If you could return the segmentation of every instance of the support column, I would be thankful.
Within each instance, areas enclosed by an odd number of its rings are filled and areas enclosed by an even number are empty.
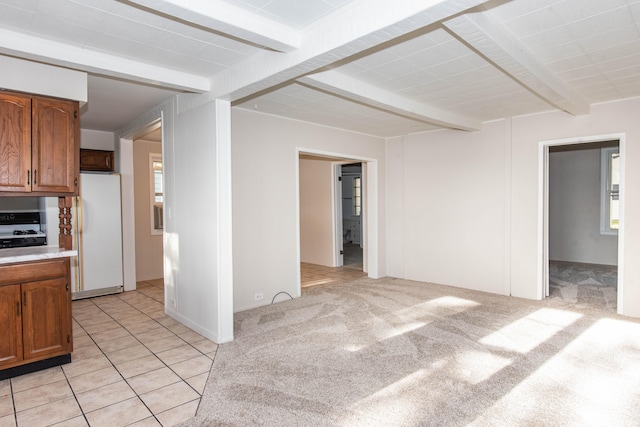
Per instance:
[[[231,166],[232,162],[231,149],[231,111],[230,102],[216,99],[216,147],[218,198],[217,208],[218,230],[218,312],[219,338],[221,342],[231,341],[233,337],[233,264],[232,241],[232,174]]]
[[[163,166],[165,190],[165,232],[167,236],[164,263],[171,273],[171,281],[166,292],[165,312],[196,332],[218,343],[233,341],[233,262],[232,239],[231,148],[231,109],[229,101],[217,100],[174,114],[173,129],[168,128],[163,130],[169,137],[163,140]]]
[[[73,243],[72,234],[72,197],[58,197],[59,217],[59,249],[72,250]]]

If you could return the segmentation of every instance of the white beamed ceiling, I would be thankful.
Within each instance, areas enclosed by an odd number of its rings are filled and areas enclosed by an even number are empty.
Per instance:
[[[181,92],[202,93],[232,101],[234,106],[384,137],[445,128],[474,131],[490,120],[557,109],[573,115],[586,114],[595,103],[640,96],[640,0],[404,0],[396,3],[385,0],[95,0],[0,0],[0,54],[89,72],[88,102],[81,117],[82,128],[115,131],[151,108]]]

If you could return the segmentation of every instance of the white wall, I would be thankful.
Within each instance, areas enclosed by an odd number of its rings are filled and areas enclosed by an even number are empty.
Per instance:
[[[636,115],[640,108],[640,98],[625,101],[592,106],[591,114],[575,117],[562,112],[555,112],[515,118],[486,124],[482,131],[469,133],[446,131],[427,133],[390,140],[387,145],[388,168],[387,193],[391,195],[388,205],[389,273],[401,277],[430,281],[533,299],[541,297],[541,247],[539,178],[541,141],[547,141],[624,133],[628,143],[620,145],[623,172],[621,237],[622,259],[619,269],[624,280],[622,302],[619,309],[622,314],[640,317],[640,265],[636,262],[640,255],[640,193],[632,189],[640,187],[640,169],[631,166],[640,162],[640,123]]]
[[[305,159],[300,159],[299,169],[300,215],[300,262],[329,266],[334,266],[333,223],[333,193],[332,189],[333,173],[333,163],[327,160]]]
[[[80,131],[80,148],[101,150],[114,151],[115,143],[114,137],[114,133],[111,132],[82,129]]]
[[[388,270],[391,275],[414,280],[444,284],[508,295],[508,288],[503,277],[506,247],[504,243],[505,223],[504,206],[506,195],[504,172],[505,163],[504,122],[486,124],[483,131],[474,133],[451,131],[417,134],[395,139],[387,147],[387,156],[395,160],[388,163],[388,193],[394,197],[389,199],[388,223],[389,229]]]
[[[378,181],[378,200],[369,199],[373,206],[371,214],[373,223],[379,224],[376,236],[370,236],[377,244],[377,258],[382,268],[386,265],[384,250],[385,241],[384,224],[384,139],[238,109],[232,109],[232,132],[234,287],[234,310],[238,311],[269,303],[280,292],[288,292],[292,297],[300,296],[298,240],[298,184],[297,180],[298,160],[298,149],[317,150],[376,160],[379,166],[369,168],[374,171],[370,180],[375,186]],[[384,275],[384,269],[374,265],[375,274]],[[254,297],[256,293],[263,293],[264,299],[257,302]]]
[[[549,156],[549,259],[553,260],[610,265],[617,265],[617,236],[600,234],[601,176],[601,163],[600,148],[596,147],[586,149],[552,152]]]
[[[219,343],[233,340],[233,319],[231,246],[230,155],[230,104],[224,101],[201,102],[202,98],[195,95],[185,95],[166,102],[126,125],[118,131],[119,147],[123,152],[121,162],[133,162],[132,139],[147,133],[150,124],[162,120],[162,139],[164,190],[164,256],[165,312],[202,335]],[[123,188],[123,225],[131,229],[135,216],[133,197],[133,179]],[[133,239],[128,235],[124,236],[125,255],[131,267],[133,259]]]
[[[88,100],[87,73],[70,69],[24,60],[2,55],[0,59],[0,88],[10,90],[80,101],[81,105]]]

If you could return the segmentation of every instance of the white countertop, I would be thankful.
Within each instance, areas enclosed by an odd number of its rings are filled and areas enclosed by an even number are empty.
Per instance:
[[[57,246],[34,246],[30,247],[10,248],[4,248],[0,249],[0,264],[6,264],[57,258],[77,256],[77,250],[66,250],[62,249]]]

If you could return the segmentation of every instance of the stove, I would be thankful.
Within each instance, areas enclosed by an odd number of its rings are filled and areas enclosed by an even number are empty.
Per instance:
[[[0,212],[0,248],[10,248],[47,245],[46,234],[41,231],[40,212]]]

